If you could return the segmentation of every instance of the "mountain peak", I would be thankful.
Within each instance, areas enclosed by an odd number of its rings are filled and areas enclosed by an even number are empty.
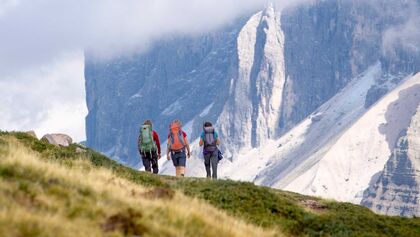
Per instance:
[[[280,12],[281,6],[271,3],[267,4],[265,9],[246,18],[242,18],[216,31],[197,36],[174,38],[158,42],[149,51],[131,58],[121,58],[107,64],[89,64],[90,57],[86,57],[86,87],[89,111],[87,119],[87,144],[131,166],[142,167],[135,141],[138,135],[138,122],[150,117],[158,134],[166,135],[169,121],[178,118],[184,122],[193,151],[193,158],[188,161],[187,176],[201,176],[205,174],[197,139],[201,133],[203,121],[213,121],[221,139],[221,148],[227,157],[219,166],[224,177],[257,182],[263,185],[294,190],[357,203],[363,198],[364,191],[374,182],[374,171],[380,172],[389,158],[389,154],[394,146],[378,132],[379,126],[386,127],[386,131],[397,131],[387,124],[396,124],[373,114],[381,100],[409,80],[408,76],[419,69],[420,55],[397,50],[391,58],[383,54],[382,50],[386,29],[399,29],[407,1],[393,1],[392,5],[382,4],[372,7],[372,1],[315,1],[318,3],[294,7]],[[172,163],[161,161],[161,173],[172,174]],[[372,120],[369,126],[355,126],[364,117]],[[363,164],[369,165],[368,172],[362,172]],[[362,132],[368,127],[365,137]],[[357,130],[350,132],[351,126]],[[338,170],[328,170],[331,166]]]

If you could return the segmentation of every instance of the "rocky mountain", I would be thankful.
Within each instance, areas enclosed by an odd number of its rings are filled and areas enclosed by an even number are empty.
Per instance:
[[[387,107],[393,110],[386,112],[386,118],[389,122],[385,124],[381,124],[380,128],[387,138],[392,136],[394,146],[390,147],[391,152],[383,169],[373,176],[372,183],[365,192],[361,203],[379,213],[396,215],[417,216],[420,214],[419,192],[420,174],[420,112],[420,83],[399,93],[399,98]],[[401,121],[405,122],[402,127],[398,129],[392,135],[390,127]],[[393,118],[392,114],[406,114],[410,114],[403,119],[397,119]],[[404,111],[395,111],[395,109],[399,109]],[[420,74],[416,77],[420,80]],[[414,109],[417,102],[417,110]],[[402,110],[400,103],[404,106]]]
[[[155,128],[164,140],[171,120],[178,118],[182,120],[194,149],[194,157],[188,161],[187,175],[203,177],[204,169],[197,141],[204,120],[215,121],[221,136],[225,158],[220,165],[223,177],[252,181],[263,185],[363,204],[379,212],[409,216],[418,215],[418,203],[414,203],[418,195],[416,160],[420,152],[416,143],[416,111],[419,105],[419,75],[413,76],[420,68],[420,47],[417,41],[406,43],[403,28],[417,14],[420,2],[413,0],[396,1],[319,0],[292,7],[279,9],[272,5],[261,11],[239,19],[214,32],[196,36],[173,36],[158,42],[146,52],[105,62],[96,60],[87,51],[85,72],[88,110],[87,122],[87,145],[103,152],[121,162],[131,166],[140,167],[136,146],[139,124],[145,119],[153,119]],[[171,163],[162,161],[161,173],[173,173]]]
[[[368,87],[365,83],[373,82],[371,78],[378,74],[377,66],[370,69],[364,77],[360,77],[303,121],[279,139],[270,141],[266,145],[241,156],[242,162],[238,162],[224,166],[223,174],[232,178],[255,182],[264,185],[311,195],[321,196],[356,203],[362,203],[379,211],[382,207],[373,208],[373,204],[388,201],[389,206],[383,207],[389,209],[395,208],[395,210],[381,211],[381,213],[413,216],[418,214],[418,210],[411,208],[412,202],[418,195],[418,186],[414,180],[418,179],[418,170],[415,166],[417,157],[420,152],[416,144],[420,138],[411,132],[410,137],[413,145],[402,147],[407,152],[397,158],[393,153],[400,154],[401,144],[398,140],[403,138],[407,140],[404,131],[413,131],[412,124],[418,123],[416,112],[420,106],[420,74],[403,80],[402,84],[394,89],[378,102],[367,110],[363,106],[363,101]],[[387,199],[380,197],[382,191],[388,194]],[[391,172],[393,177],[382,182]],[[411,195],[411,201],[403,196]],[[355,100],[349,101],[349,95]],[[401,190],[395,192],[386,190]],[[399,168],[394,167],[398,164]]]

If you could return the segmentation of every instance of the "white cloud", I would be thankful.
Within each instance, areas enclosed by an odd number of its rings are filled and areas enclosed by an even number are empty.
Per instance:
[[[18,0],[0,0],[0,16],[12,8],[18,5]]]
[[[70,135],[74,141],[78,142],[86,140],[85,129],[85,122],[84,118],[87,114],[87,110],[84,103],[68,103],[66,104],[54,105],[47,111],[48,115],[45,120],[41,121],[35,131],[38,136],[41,136],[48,133],[62,133]]]
[[[59,59],[54,63],[42,66],[35,70],[31,70],[20,73],[12,78],[5,78],[0,81],[0,89],[2,96],[2,100],[0,100],[0,129],[9,130],[34,130],[39,137],[47,133],[63,132],[73,137],[77,141],[85,140],[85,133],[84,118],[87,113],[85,102],[84,87],[83,54],[80,52],[76,54],[67,55]]]
[[[395,48],[401,48],[410,52],[420,52],[420,32],[419,28],[420,24],[420,6],[416,2],[410,1],[412,2],[407,2],[406,11],[400,11],[404,13],[404,15],[400,17],[404,19],[404,22],[395,26],[391,27],[384,32],[383,39],[383,53],[386,55],[391,55],[395,53]]]
[[[269,2],[274,2],[279,6],[311,0],[184,0],[45,0],[0,0],[0,7],[5,9],[0,16],[0,70],[3,74],[18,71],[24,67],[33,66],[37,67],[40,62],[48,62],[66,52],[83,49],[92,49],[103,56],[111,56],[146,49],[154,40],[173,34],[192,34],[210,31],[227,23],[244,14],[249,14],[263,8]]]
[[[108,56],[145,49],[154,40],[174,33],[191,34],[212,30],[234,19],[245,12],[250,12],[263,7],[267,0],[132,0],[121,1],[117,0],[25,0],[15,1],[7,0],[4,5],[14,5],[14,7],[8,7],[0,17],[0,73],[19,71],[22,67],[31,65],[38,66],[40,62],[48,62],[64,53],[87,48],[95,50],[99,54]]]

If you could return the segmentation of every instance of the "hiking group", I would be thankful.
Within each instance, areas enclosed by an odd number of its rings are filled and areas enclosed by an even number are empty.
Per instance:
[[[182,129],[182,122],[179,120],[174,120],[169,126],[169,130],[166,155],[167,155],[167,160],[172,160],[173,165],[175,166],[176,176],[185,176],[186,160],[191,157],[191,152],[186,133]],[[158,165],[158,161],[161,157],[161,149],[159,137],[157,133],[153,128],[152,121],[147,119],[141,126],[138,141],[138,149],[146,171],[158,174],[159,170]],[[200,136],[199,145],[203,147],[203,153],[207,179],[208,178],[217,179],[217,168],[219,160],[223,157],[218,147],[220,144],[220,139],[211,122],[205,122],[203,125],[203,130]]]

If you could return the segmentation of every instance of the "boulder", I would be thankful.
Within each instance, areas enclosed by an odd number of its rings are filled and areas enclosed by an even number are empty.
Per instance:
[[[86,150],[79,147],[77,147],[75,151],[77,152],[75,153],[82,153],[86,152]]]
[[[66,147],[72,144],[72,138],[69,136],[65,134],[47,134],[43,136],[41,140],[45,141],[53,145],[60,146],[64,146]]]
[[[26,134],[35,138],[37,138],[37,137],[36,133],[32,130],[24,132],[26,133]]]

